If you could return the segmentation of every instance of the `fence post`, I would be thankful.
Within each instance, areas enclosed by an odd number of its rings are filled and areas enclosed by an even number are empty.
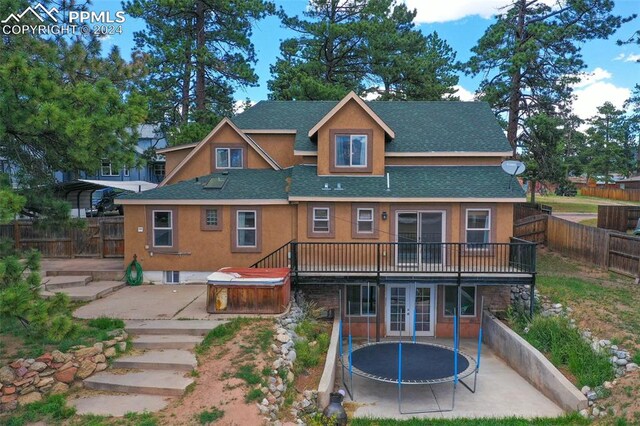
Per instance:
[[[16,219],[14,222],[14,248],[19,251],[20,249],[20,232],[19,223]]]
[[[104,222],[102,218],[98,218],[98,233],[99,231],[98,238],[99,254],[101,258],[105,258],[104,241]]]
[[[604,261],[604,266],[608,271],[609,265],[610,250],[611,236],[611,232],[606,232],[605,236],[605,240]],[[639,263],[640,265],[640,260]]]

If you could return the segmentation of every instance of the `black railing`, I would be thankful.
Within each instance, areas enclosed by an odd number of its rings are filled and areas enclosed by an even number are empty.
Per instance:
[[[490,273],[499,274],[518,273],[531,274],[535,273],[536,257],[536,244],[513,238],[510,243],[433,243],[397,242],[289,242],[261,260],[255,263],[252,267],[272,268],[277,267],[290,267],[296,274],[315,273],[373,274],[390,273]]]

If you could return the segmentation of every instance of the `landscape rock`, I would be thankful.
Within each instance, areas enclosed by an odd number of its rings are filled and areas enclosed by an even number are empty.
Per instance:
[[[69,389],[69,387],[67,384],[60,382],[56,382],[52,387],[50,391],[51,394],[53,395],[66,393]]]
[[[53,362],[58,363],[63,363],[68,361],[68,359],[67,355],[58,350],[55,350],[51,352]]]
[[[18,404],[20,405],[24,405],[42,400],[42,395],[38,392],[31,392],[31,393],[24,395],[18,397]]]
[[[628,363],[626,366],[626,372],[632,372],[638,370],[639,367],[638,364],[634,363]]]
[[[275,339],[282,343],[286,343],[290,341],[291,340],[289,336],[286,334],[278,334]]]
[[[40,379],[36,385],[37,388],[41,388],[53,383],[54,382],[54,378],[52,377],[46,377],[41,379]]]
[[[105,357],[110,358],[114,357],[116,355],[116,351],[114,347],[109,347],[111,348],[107,348],[104,352]]]
[[[43,362],[37,361],[36,360],[29,368],[29,370],[33,371],[38,372],[45,370],[47,368],[47,364]]]
[[[98,372],[106,370],[108,366],[108,364],[104,363],[100,363],[96,364],[95,372]]]
[[[85,348],[79,349],[75,351],[75,356],[79,358],[87,357],[96,355],[100,352],[97,348],[92,346],[92,347]]]
[[[4,384],[8,384],[12,383],[15,379],[15,374],[13,368],[12,368],[8,366],[3,366],[5,367],[0,368],[0,382]]]
[[[125,341],[123,341],[118,343],[118,349],[122,352],[126,351],[127,347],[127,342]]]
[[[58,381],[67,384],[73,382],[75,375],[79,368],[75,367],[71,367],[64,370],[58,371],[58,372],[54,374],[54,378]]]
[[[82,362],[76,373],[76,377],[80,379],[84,379],[88,377],[94,372],[96,368],[96,364],[91,361],[87,359],[87,360],[82,361]]]

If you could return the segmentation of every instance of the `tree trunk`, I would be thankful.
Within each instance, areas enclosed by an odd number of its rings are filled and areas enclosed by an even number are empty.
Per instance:
[[[187,18],[186,23],[187,37],[185,51],[182,92],[181,107],[182,124],[187,123],[189,118],[191,81],[192,63],[192,44],[193,40],[192,25],[192,21]]]
[[[535,180],[530,180],[530,184],[531,188],[530,187],[531,195],[531,203],[534,204],[536,203],[536,191],[537,181]]]
[[[196,86],[195,90],[196,104],[195,108],[198,112],[206,109],[205,72],[205,59],[204,57],[206,53],[205,38],[205,10],[203,0],[196,0],[196,21],[195,25],[196,39]]]
[[[521,72],[519,67],[511,77],[511,92],[509,100],[509,105],[507,131],[507,138],[512,147],[514,159],[516,157],[518,122],[521,97]],[[519,6],[516,31],[516,44],[515,48],[516,52],[520,49],[521,44],[524,43],[526,36],[525,20],[526,8],[526,0],[519,0]]]

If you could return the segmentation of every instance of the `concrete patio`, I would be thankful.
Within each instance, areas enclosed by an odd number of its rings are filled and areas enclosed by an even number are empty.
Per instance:
[[[456,393],[455,409],[449,412],[416,414],[400,414],[398,407],[398,387],[394,384],[378,382],[353,375],[354,399],[352,403],[347,395],[345,401],[353,410],[353,417],[371,417],[405,419],[414,417],[425,418],[459,418],[508,417],[513,416],[529,418],[538,417],[556,417],[564,414],[563,410],[541,393],[502,360],[493,354],[487,346],[483,344],[480,371],[478,375],[477,391],[474,395],[459,383]],[[452,383],[446,383],[430,386],[420,385],[402,386],[403,400],[403,411],[410,411],[444,409],[451,407],[452,393]],[[460,349],[475,359],[477,350],[477,341],[473,339],[462,339]],[[430,339],[436,343],[452,346],[451,339]],[[336,383],[342,389],[341,371],[337,371]],[[472,386],[473,375],[464,380]]]

